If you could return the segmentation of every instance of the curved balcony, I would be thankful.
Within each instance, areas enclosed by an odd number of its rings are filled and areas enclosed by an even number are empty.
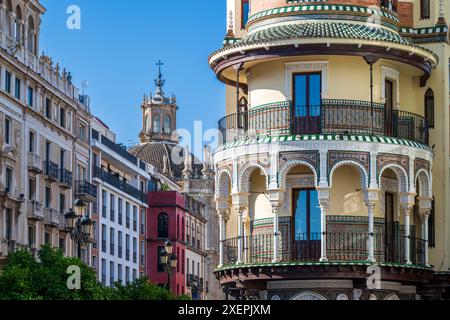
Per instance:
[[[222,143],[226,143],[253,138],[261,136],[298,135],[314,134],[335,135],[359,135],[382,136],[405,139],[428,145],[429,141],[429,127],[426,119],[420,115],[400,110],[387,111],[384,105],[376,104],[372,107],[368,102],[350,101],[323,100],[321,105],[301,106],[295,106],[290,102],[285,102],[254,108],[248,111],[229,115],[221,119],[217,125],[222,136]]]
[[[327,251],[328,262],[344,263],[351,262],[366,262],[368,259],[368,249],[369,233],[362,233],[327,232],[325,235]],[[321,255],[321,233],[311,234],[295,234],[292,238],[280,240],[279,258],[281,263],[297,262],[310,263],[319,263]],[[405,253],[405,241],[406,237],[397,232],[395,236],[387,237],[382,234],[374,234],[375,260],[379,263],[388,263],[400,265],[406,264]],[[245,264],[251,265],[258,264],[265,264],[273,262],[273,250],[274,236],[270,234],[243,237],[242,256]],[[425,249],[426,241],[415,237],[409,237],[410,245],[410,256],[412,265],[426,268]],[[237,263],[238,255],[239,242],[241,238],[231,238],[223,241],[224,251],[224,267],[231,267]]]

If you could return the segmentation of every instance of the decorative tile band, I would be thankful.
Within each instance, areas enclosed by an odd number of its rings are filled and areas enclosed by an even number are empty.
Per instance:
[[[309,11],[340,11],[349,13],[361,14],[365,14],[376,15],[391,19],[396,22],[400,22],[399,21],[398,17],[394,15],[380,10],[367,7],[358,6],[340,5],[328,5],[324,4],[312,5],[301,5],[289,6],[267,10],[258,13],[253,15],[249,19],[249,23],[260,18],[274,15],[291,13],[300,12],[305,13]]]
[[[318,134],[314,135],[287,135],[271,137],[263,136],[258,136],[258,137],[246,140],[240,140],[233,142],[227,143],[217,148],[217,152],[218,152],[237,147],[259,144],[268,144],[276,142],[285,142],[308,141],[345,141],[360,142],[379,143],[399,145],[413,147],[429,151],[431,150],[428,146],[412,141],[404,139],[401,139],[384,136],[375,136],[353,135],[323,135]]]
[[[416,29],[410,28],[401,28],[400,32],[403,37],[411,39],[412,42],[418,44],[423,43],[444,42],[448,42],[448,36],[449,30],[448,26],[442,25],[432,27],[428,28],[420,28]]]

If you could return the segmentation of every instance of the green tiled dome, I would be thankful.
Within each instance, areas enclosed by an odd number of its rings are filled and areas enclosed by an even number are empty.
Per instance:
[[[230,46],[248,45],[283,40],[289,40],[299,38],[325,38],[348,39],[357,39],[392,42],[400,44],[411,45],[412,43],[393,32],[380,28],[372,28],[366,25],[332,22],[312,22],[308,23],[293,24],[277,26],[254,32],[250,34],[236,43]]]

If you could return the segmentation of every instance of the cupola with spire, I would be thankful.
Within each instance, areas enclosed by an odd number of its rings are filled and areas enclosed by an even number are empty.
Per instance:
[[[178,137],[176,134],[176,114],[178,109],[175,96],[167,97],[164,92],[163,88],[165,84],[165,80],[162,74],[161,67],[165,64],[158,60],[158,75],[154,82],[156,89],[154,93],[150,93],[150,96],[144,95],[142,106],[142,130],[140,134],[141,143],[156,141],[160,141],[178,143]]]

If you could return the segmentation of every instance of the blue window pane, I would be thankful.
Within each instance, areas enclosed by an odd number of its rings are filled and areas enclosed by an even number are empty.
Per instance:
[[[315,237],[317,236],[316,235],[321,233],[321,211],[319,206],[318,195],[317,190],[316,192],[315,190],[310,192],[310,233]]]
[[[319,116],[320,114],[320,108],[317,106],[320,106],[321,102],[321,75],[317,74],[314,74],[309,77],[309,98],[310,112],[310,116]]]
[[[249,14],[250,6],[248,2],[244,2],[242,6],[243,14],[243,19],[242,24],[243,22],[243,27],[247,24],[249,16]]]
[[[303,240],[305,235],[307,232],[307,191],[299,191],[296,205],[295,220],[295,236],[296,240]]]

